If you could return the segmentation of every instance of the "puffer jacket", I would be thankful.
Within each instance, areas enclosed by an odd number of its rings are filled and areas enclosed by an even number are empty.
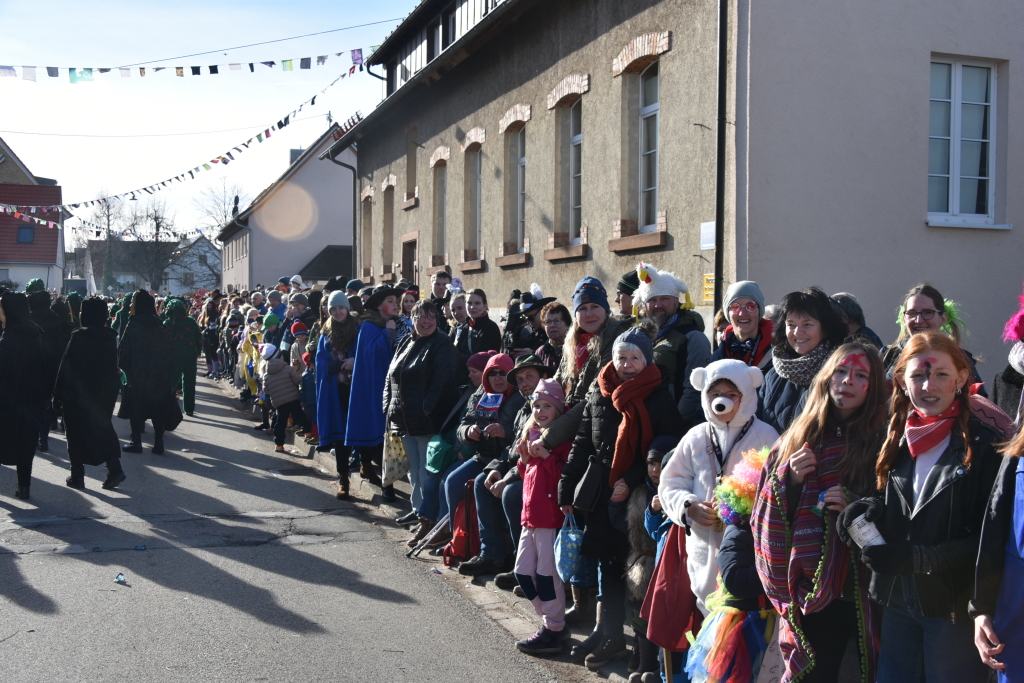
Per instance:
[[[690,375],[694,369],[705,366],[709,363],[712,352],[710,341],[704,333],[705,325],[704,320],[696,311],[680,307],[677,312],[678,320],[670,329],[661,331],[654,343],[654,363],[662,367],[668,378],[668,386],[687,429],[703,420],[700,405],[700,392],[690,384]]]
[[[301,376],[279,356],[269,360],[266,364],[266,374],[263,381],[264,389],[273,407],[277,408],[289,403],[300,400],[300,392]]]
[[[883,515],[875,524],[888,543],[906,538],[915,548],[914,573],[905,579],[914,582],[924,616],[948,619],[954,622],[968,619],[968,606],[974,592],[976,562],[987,505],[1002,459],[992,444],[1000,438],[994,429],[972,416],[968,430],[973,457],[969,469],[963,466],[966,450],[963,436],[954,428],[948,447],[935,464],[922,493],[925,502],[914,511],[913,494],[914,462],[904,440],[890,472],[886,487],[878,497],[884,505]],[[872,574],[869,590],[871,598],[882,605],[888,605],[895,591],[900,590],[901,577]]]
[[[771,426],[780,434],[786,430],[793,419],[800,414],[808,387],[802,386],[782,377],[773,366],[765,375],[764,382],[759,391],[760,406],[758,410],[757,417]]]
[[[413,334],[407,335],[401,340],[389,368],[384,390],[384,408],[389,420],[408,436],[436,435],[454,404],[454,388],[457,354],[454,345],[447,336],[436,331],[428,337],[417,337]]]

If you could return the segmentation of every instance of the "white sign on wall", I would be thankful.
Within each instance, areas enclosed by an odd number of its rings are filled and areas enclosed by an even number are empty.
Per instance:
[[[711,221],[709,222],[704,222],[700,224],[700,250],[715,250],[715,221]]]

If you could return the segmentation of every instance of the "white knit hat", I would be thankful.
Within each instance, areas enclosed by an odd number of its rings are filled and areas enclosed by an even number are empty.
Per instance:
[[[662,271],[649,264],[641,262],[637,266],[636,270],[639,278],[639,285],[633,295],[635,304],[643,305],[651,298],[657,296],[670,296],[682,299],[688,292],[688,286],[673,273]]]

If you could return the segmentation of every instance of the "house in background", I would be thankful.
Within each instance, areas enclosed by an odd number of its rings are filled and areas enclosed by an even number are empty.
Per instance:
[[[22,289],[31,279],[40,278],[48,289],[62,289],[65,252],[63,230],[48,227],[20,219],[9,213],[0,213],[0,281],[14,282]],[[62,190],[55,180],[33,175],[4,140],[0,138],[0,203],[21,206],[61,205],[62,201]],[[32,214],[38,218],[61,223],[66,217],[57,212]]]
[[[88,294],[114,295],[139,289],[149,284],[149,289],[163,292],[165,287],[169,287],[168,270],[179,247],[179,241],[160,242],[137,240],[113,240],[88,240],[83,259],[83,275],[86,281]],[[114,284],[103,285],[108,259]]]
[[[345,132],[342,126],[334,124],[311,145],[295,158],[281,177],[258,195],[248,208],[238,213],[220,232],[217,238],[223,246],[222,283],[230,292],[275,284],[280,277],[298,274],[316,281],[325,281],[332,276],[349,276],[353,273],[352,250],[355,213],[354,179],[357,155],[352,147],[336,156],[337,162],[317,159]]]
[[[177,294],[190,294],[201,288],[211,290],[220,286],[222,263],[220,248],[204,236],[199,236],[183,239],[173,254],[167,272],[167,286],[170,293]]]

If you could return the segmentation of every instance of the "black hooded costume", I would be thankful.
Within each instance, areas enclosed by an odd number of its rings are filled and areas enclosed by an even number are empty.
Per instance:
[[[41,347],[40,332],[31,320],[27,298],[23,293],[5,292],[0,299],[5,319],[3,332],[0,336],[0,437],[0,464],[16,466],[18,471],[18,497],[27,498],[35,449],[44,420],[44,409],[49,391],[46,385],[46,360]]]
[[[80,481],[84,475],[84,465],[94,466],[107,463],[110,479],[121,471],[119,441],[111,421],[120,386],[116,332],[106,325],[107,309],[105,302],[98,298],[89,298],[83,302],[81,312],[81,327],[72,334],[59,370],[54,391],[54,403],[62,408],[73,479]]]

